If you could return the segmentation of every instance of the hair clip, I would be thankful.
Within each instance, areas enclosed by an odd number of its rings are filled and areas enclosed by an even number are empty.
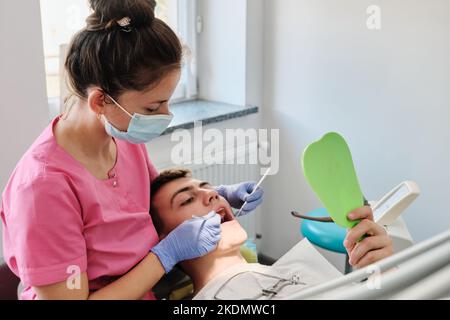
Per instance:
[[[130,26],[131,24],[131,19],[129,17],[125,17],[117,21],[117,23],[121,28],[121,30],[127,32],[131,32],[132,30]]]

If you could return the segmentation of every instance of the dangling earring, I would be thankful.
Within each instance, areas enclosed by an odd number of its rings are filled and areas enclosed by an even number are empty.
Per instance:
[[[97,116],[98,120],[102,120],[101,119],[102,114],[98,113]]]

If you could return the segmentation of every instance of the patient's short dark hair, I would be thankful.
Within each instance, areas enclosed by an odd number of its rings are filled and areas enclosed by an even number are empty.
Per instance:
[[[151,191],[150,212],[154,225],[159,234],[163,229],[163,223],[159,216],[159,215],[156,209],[153,205],[153,201],[154,197],[161,188],[165,185],[175,180],[188,177],[192,177],[192,174],[190,170],[185,168],[171,168],[162,171],[151,183]]]

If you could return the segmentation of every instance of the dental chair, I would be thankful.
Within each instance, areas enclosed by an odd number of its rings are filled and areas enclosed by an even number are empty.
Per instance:
[[[345,274],[350,273],[352,268],[348,261],[350,260],[348,254],[343,244],[347,233],[346,229],[339,226],[333,222],[329,222],[325,223],[317,221],[309,220],[304,219],[301,223],[300,232],[301,230],[302,235],[315,245],[323,249],[336,253],[345,254]],[[320,208],[309,213],[307,216],[317,218],[330,216],[325,208]]]
[[[193,284],[189,276],[184,273],[181,268],[177,266],[174,268],[157,283],[153,289],[153,291],[157,299],[162,300],[188,300],[192,299]]]
[[[9,268],[7,264],[0,257],[0,300],[17,300],[18,298],[17,292],[20,280]]]

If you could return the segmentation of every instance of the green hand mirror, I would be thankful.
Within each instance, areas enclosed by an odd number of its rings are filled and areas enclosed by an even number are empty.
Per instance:
[[[302,159],[302,165],[305,177],[310,185],[329,213],[334,222],[344,228],[351,228],[356,225],[359,221],[352,221],[347,218],[347,214],[353,210],[364,206],[364,198],[358,181],[349,147],[343,137],[337,133],[332,132],[327,134],[317,141],[309,145],[304,151]]]

